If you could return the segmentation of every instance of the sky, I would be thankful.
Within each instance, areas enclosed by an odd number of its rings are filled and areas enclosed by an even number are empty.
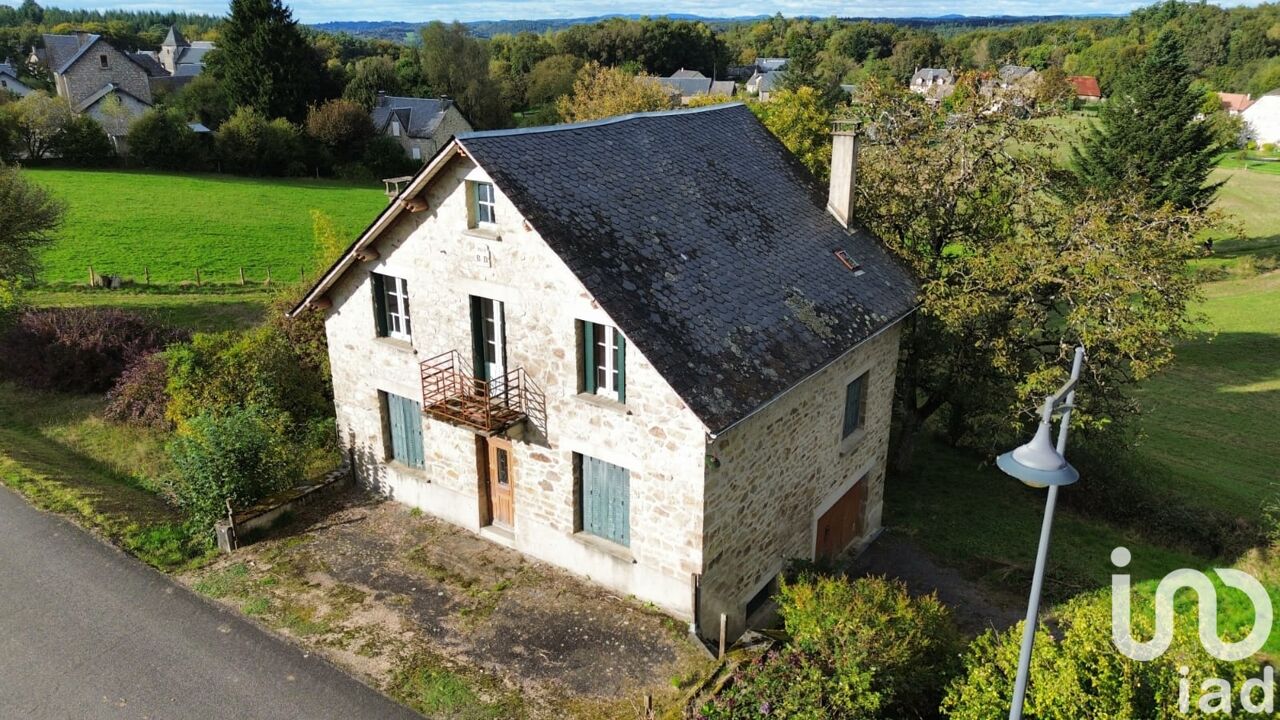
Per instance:
[[[879,2],[847,2],[839,0],[615,0],[609,3],[598,0],[477,0],[466,2],[431,0],[381,0],[375,4],[364,0],[284,0],[293,8],[295,18],[307,24],[338,20],[388,20],[416,22],[435,20],[481,20],[571,18],[613,14],[653,14],[675,13],[717,17],[752,16],[780,12],[788,16],[928,17],[950,14],[979,15],[1023,15],[1124,13],[1156,1],[1136,2],[1109,0],[886,0]],[[228,0],[153,0],[106,2],[99,0],[46,0],[41,4],[65,8],[148,10],[178,10],[219,15],[226,12]],[[1259,4],[1262,0],[1231,0],[1215,3],[1226,6]],[[19,0],[0,0],[0,3],[17,5]]]

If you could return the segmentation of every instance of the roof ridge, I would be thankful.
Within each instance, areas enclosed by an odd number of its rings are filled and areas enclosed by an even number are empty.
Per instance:
[[[695,108],[680,108],[668,110],[641,112],[573,123],[517,128],[465,132],[457,135],[457,140],[545,133],[609,125],[632,120],[654,117],[664,117],[676,115],[688,115],[712,111],[724,110],[735,106],[746,106],[742,101],[734,101]]]

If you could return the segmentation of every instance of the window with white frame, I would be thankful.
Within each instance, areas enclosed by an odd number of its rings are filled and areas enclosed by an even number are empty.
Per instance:
[[[496,223],[496,206],[494,188],[492,183],[482,182],[469,182],[471,206],[470,213],[471,227]]]
[[[400,137],[401,133],[401,126],[398,120],[392,120],[391,125],[391,135],[394,137]]]
[[[582,349],[583,367],[582,388],[584,392],[601,395],[625,403],[625,363],[626,342],[624,336],[615,328],[605,324],[582,321]]]
[[[380,273],[371,273],[378,335],[405,341],[411,341],[411,324],[409,310],[409,301],[408,284],[406,279]]]
[[[422,155],[421,148],[415,145],[411,149],[411,156],[413,160],[422,160]]]

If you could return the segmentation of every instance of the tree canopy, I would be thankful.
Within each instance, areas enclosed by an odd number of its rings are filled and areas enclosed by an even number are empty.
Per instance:
[[[218,46],[207,58],[208,71],[219,80],[234,105],[252,107],[268,117],[285,117],[296,123],[304,119],[308,105],[316,99],[321,73],[318,57],[289,10],[278,0],[231,0],[230,15],[219,28]]]

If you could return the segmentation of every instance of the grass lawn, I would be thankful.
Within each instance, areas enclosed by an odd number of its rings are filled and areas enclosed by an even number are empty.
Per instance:
[[[243,287],[233,286],[196,288],[171,286],[135,287],[119,290],[67,286],[53,287],[46,286],[29,291],[25,297],[33,305],[43,307],[118,307],[151,315],[166,323],[195,331],[210,332],[247,328],[256,324],[264,318],[275,291],[258,286]]]
[[[68,213],[57,242],[42,255],[44,266],[40,279],[45,282],[87,283],[89,265],[98,273],[143,280],[145,267],[155,283],[192,282],[198,268],[204,282],[230,283],[238,280],[241,266],[252,282],[264,281],[268,267],[277,282],[296,282],[304,272],[309,276],[316,273],[311,210],[321,210],[333,220],[341,238],[354,238],[387,203],[381,188],[328,181],[288,179],[259,179],[214,175],[187,175],[147,172],[29,169],[23,172],[67,202]]]

